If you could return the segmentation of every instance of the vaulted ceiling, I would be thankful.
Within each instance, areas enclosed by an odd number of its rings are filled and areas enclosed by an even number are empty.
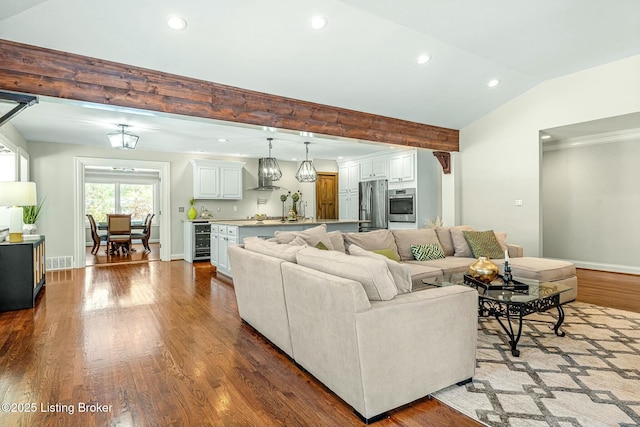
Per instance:
[[[226,85],[442,127],[460,129],[545,80],[578,71],[640,53],[640,3],[636,0],[541,0],[525,2],[502,0],[317,0],[255,0],[127,1],[89,2],[85,0],[4,0],[0,12],[0,38],[205,80]],[[302,156],[302,141],[308,138],[289,132],[272,132],[249,126],[240,127],[98,106],[44,99],[12,120],[12,124],[29,140],[106,145],[106,134],[123,122],[141,136],[139,149],[170,151],[199,151],[214,154],[238,154],[260,157],[265,154],[265,137],[275,136],[274,155],[284,159]],[[328,159],[382,149],[379,145],[347,144],[317,135],[315,156]],[[187,28],[179,32],[166,27],[165,19],[172,14],[186,18]],[[327,18],[327,26],[320,30],[311,29],[310,20],[319,14]],[[416,62],[420,55],[430,55],[430,60],[422,65]],[[490,80],[500,81],[495,87],[487,87]]]

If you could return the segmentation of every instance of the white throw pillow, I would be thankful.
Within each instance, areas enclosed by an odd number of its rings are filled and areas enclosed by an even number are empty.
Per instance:
[[[306,241],[309,246],[316,247],[321,241],[325,247],[330,250],[334,249],[326,230],[327,229],[326,224],[321,224],[315,227],[300,231],[275,231],[274,236],[278,241],[278,242],[287,244],[292,242],[297,237],[299,237]]]
[[[364,256],[384,260],[393,278],[394,282],[399,294],[408,293],[412,291],[412,282],[411,278],[412,270],[411,266],[406,264],[402,264],[383,255],[369,251],[352,244],[349,247],[349,254],[356,256]]]
[[[296,254],[298,264],[312,269],[359,282],[363,287],[369,300],[391,300],[398,294],[398,290],[384,260],[361,256],[353,256],[337,251],[320,250],[313,247],[307,247]]]

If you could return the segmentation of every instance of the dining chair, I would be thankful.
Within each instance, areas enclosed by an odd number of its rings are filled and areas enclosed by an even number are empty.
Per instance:
[[[110,247],[107,254],[114,254],[122,249],[124,254],[130,256],[131,242],[131,214],[107,214],[107,243]]]
[[[147,253],[151,252],[149,245],[149,240],[151,232],[151,228],[152,220],[155,214],[149,213],[145,219],[144,228],[142,232],[136,232],[131,234],[132,240],[141,240],[144,248],[144,252]]]
[[[95,220],[91,214],[87,214],[88,219],[90,224],[92,238],[93,242],[93,246],[90,254],[96,255],[102,242],[106,242],[106,235],[98,233],[97,225]]]

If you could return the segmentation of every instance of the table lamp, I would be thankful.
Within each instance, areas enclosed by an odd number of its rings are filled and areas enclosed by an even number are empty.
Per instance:
[[[36,185],[34,182],[0,182],[0,206],[7,206],[9,210],[9,243],[17,243],[23,241],[23,211],[22,206],[31,206],[37,204]]]

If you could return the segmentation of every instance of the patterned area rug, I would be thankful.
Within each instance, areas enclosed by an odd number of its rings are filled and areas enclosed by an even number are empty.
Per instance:
[[[640,426],[640,314],[575,302],[564,306],[565,320],[561,328],[566,334],[565,338],[556,336],[547,323],[531,322],[528,318],[554,323],[557,310],[525,318],[522,336],[518,344],[520,357],[513,357],[509,349],[507,336],[495,320],[484,318],[479,319],[478,338],[477,367],[473,382],[461,387],[453,386],[432,395],[442,402],[490,426]]]

